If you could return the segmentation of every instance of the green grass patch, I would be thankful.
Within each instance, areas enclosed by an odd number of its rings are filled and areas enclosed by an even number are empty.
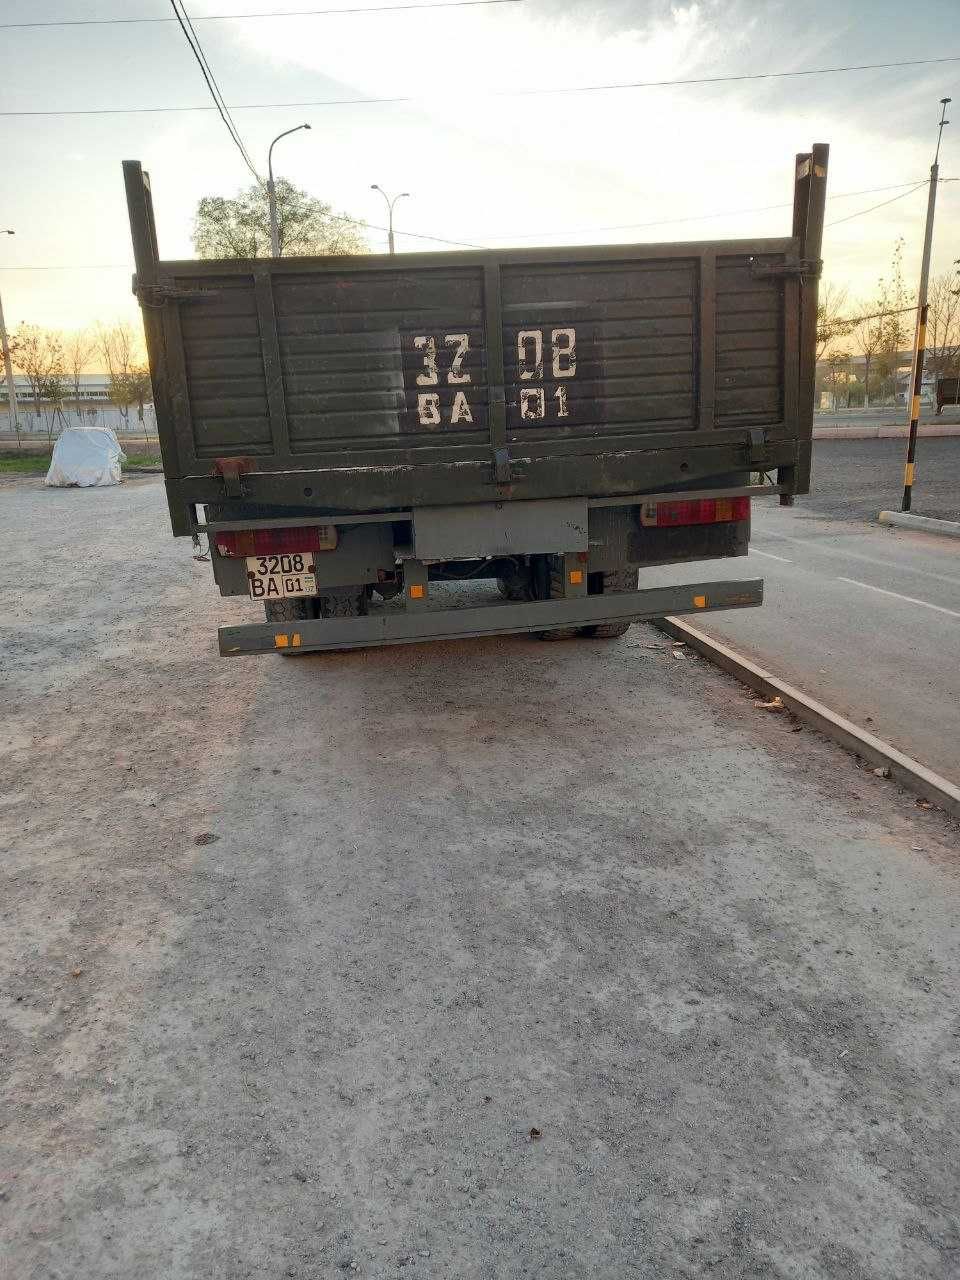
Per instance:
[[[44,474],[50,466],[51,455],[50,451],[38,452],[30,452],[5,449],[0,452],[0,474],[21,475]],[[158,453],[128,453],[124,464],[124,468],[135,467],[151,467],[156,468],[160,466],[160,458]]]

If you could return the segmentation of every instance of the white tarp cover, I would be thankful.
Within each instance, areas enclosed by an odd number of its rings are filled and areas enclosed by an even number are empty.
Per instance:
[[[114,431],[108,428],[65,428],[55,443],[45,485],[58,487],[75,486],[86,487],[115,485],[121,482],[121,463],[126,460]]]

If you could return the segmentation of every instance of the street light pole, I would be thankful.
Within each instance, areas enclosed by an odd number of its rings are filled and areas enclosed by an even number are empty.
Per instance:
[[[303,130],[310,130],[310,124],[305,123],[285,131],[273,139],[268,150],[268,176],[267,189],[269,209],[271,256],[275,258],[280,257],[280,247],[275,188],[272,164],[272,156],[273,148],[279,140],[293,133]]]
[[[938,164],[943,127],[950,122],[945,119],[946,106],[951,102],[951,98],[940,99],[942,108],[935,158],[931,168],[918,300],[918,316],[915,333],[912,373],[912,392],[908,412],[909,433],[907,456],[904,473],[904,486],[900,511],[907,512],[911,509],[919,419],[928,314],[928,287],[934,218],[939,171]]]
[[[7,333],[2,306],[2,299],[0,299],[0,344],[4,368],[4,374],[7,390],[10,421],[16,434],[18,445],[20,444],[20,436],[14,377]],[[4,234],[11,235],[15,234],[13,230],[5,229]]]
[[[389,252],[392,256],[395,252],[395,246],[393,224],[393,211],[395,203],[402,198],[409,198],[410,193],[402,192],[391,199],[387,194],[377,183],[371,185],[371,189],[379,191],[383,195],[388,207],[388,242]]]

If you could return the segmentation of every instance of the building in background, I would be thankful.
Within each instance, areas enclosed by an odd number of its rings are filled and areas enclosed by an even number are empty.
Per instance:
[[[75,388],[72,376],[62,380],[62,406],[58,415],[54,405],[43,399],[37,404],[28,378],[20,373],[14,377],[19,429],[22,435],[57,435],[63,426],[108,426],[119,434],[156,435],[156,421],[152,403],[144,403],[142,420],[138,405],[119,407],[111,402],[110,378],[106,373],[81,374]],[[6,384],[0,379],[0,435],[12,434]]]

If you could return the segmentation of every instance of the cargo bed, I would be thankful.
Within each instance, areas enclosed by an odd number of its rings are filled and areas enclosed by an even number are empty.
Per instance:
[[[196,505],[243,503],[247,509],[365,513],[400,508],[571,497],[609,498],[722,484],[752,471],[773,472],[785,496],[807,491],[809,481],[816,299],[827,147],[798,157],[792,235],[780,239],[351,257],[168,261],[159,258],[149,182],[137,161],[123,165],[136,260],[135,288],[143,307],[173,532],[187,535],[196,528]]]

